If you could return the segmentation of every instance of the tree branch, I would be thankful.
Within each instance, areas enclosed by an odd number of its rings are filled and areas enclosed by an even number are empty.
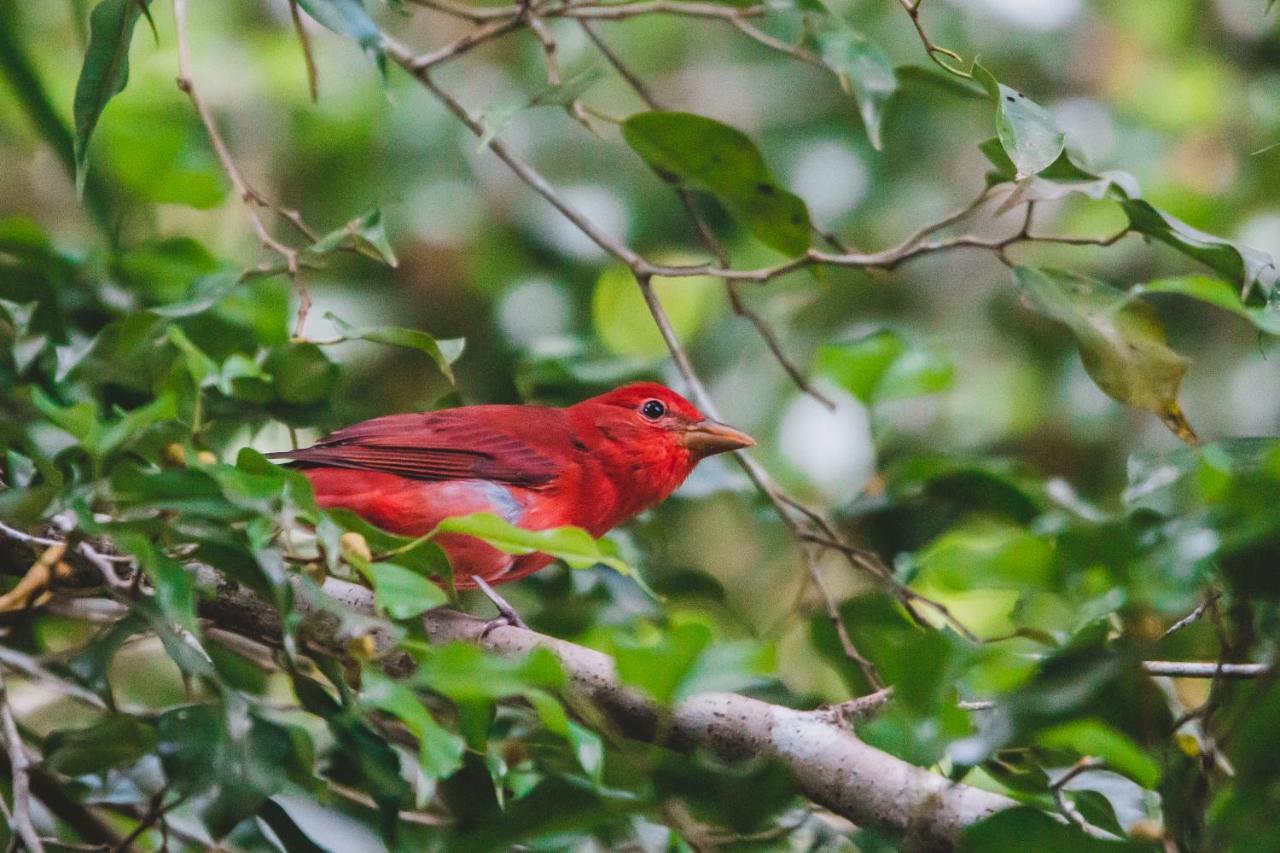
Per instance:
[[[507,625],[485,633],[486,621],[443,608],[425,614],[425,628],[431,643],[470,642],[499,655],[517,657],[543,647],[558,656],[568,678],[571,700],[590,702],[624,736],[680,750],[705,748],[726,761],[765,755],[785,763],[804,796],[861,826],[870,827],[911,842],[914,849],[951,849],[963,828],[995,812],[1015,805],[1012,799],[952,781],[863,743],[828,709],[800,711],[733,694],[712,693],[695,696],[668,710],[619,681],[614,660],[601,652]],[[202,605],[202,615],[221,628],[267,642],[279,640],[279,618],[269,605],[203,567],[201,585],[213,585],[216,594]],[[338,652],[343,646],[336,617],[298,595],[298,610],[307,615],[303,634],[310,640]],[[366,615],[374,612],[370,590],[332,577],[322,587],[334,604]],[[387,654],[382,661],[393,674],[411,665],[403,655],[385,647],[386,637],[374,637]]]
[[[726,760],[764,754],[785,763],[803,795],[851,821],[909,841],[914,849],[950,849],[965,826],[1016,803],[1006,797],[949,780],[861,742],[848,728],[849,720],[876,714],[891,697],[891,689],[840,704],[801,711],[734,694],[711,693],[694,696],[673,708],[666,708],[620,682],[614,661],[603,653],[523,629],[502,626],[486,632],[487,621],[442,608],[426,613],[424,627],[431,643],[470,642],[498,655],[520,656],[545,647],[559,658],[569,680],[568,704],[586,701],[601,711],[610,731],[677,750],[704,748]],[[205,564],[191,564],[197,586],[204,591],[198,608],[207,630],[273,647],[281,642],[281,619],[274,607]],[[293,576],[295,611],[303,618],[298,637],[320,653],[345,656],[351,636],[343,628],[342,611],[374,615],[373,594],[368,588],[330,576],[318,595],[306,593],[302,576]],[[1270,673],[1270,665],[1203,662],[1146,661],[1143,668],[1153,676],[1255,678]],[[369,634],[378,662],[392,675],[408,674],[415,664],[376,623]],[[102,585],[93,563],[77,553],[74,573],[61,580],[59,589],[84,589]],[[111,619],[121,619],[129,610],[115,600],[56,597],[53,603],[106,601],[112,605]],[[0,538],[26,551],[43,540],[20,532]],[[41,668],[19,660],[4,661],[34,678],[42,678]],[[960,707],[978,711],[992,706],[990,702],[964,702]],[[15,570],[1,559],[0,569]]]

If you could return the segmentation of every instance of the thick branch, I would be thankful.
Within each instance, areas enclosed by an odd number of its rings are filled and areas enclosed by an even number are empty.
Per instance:
[[[798,711],[738,695],[718,693],[697,695],[668,710],[619,682],[613,659],[599,652],[522,629],[501,626],[482,636],[487,622],[452,610],[438,609],[427,613],[424,623],[431,642],[470,641],[502,656],[522,656],[537,648],[547,648],[559,658],[568,677],[573,698],[588,701],[601,710],[616,729],[628,737],[683,750],[701,747],[728,761],[760,755],[776,758],[789,768],[799,789],[810,799],[861,826],[870,827],[910,841],[913,849],[949,850],[964,827],[1015,803],[1003,796],[947,780],[863,743],[829,710]],[[216,583],[216,595],[206,603],[201,613],[222,628],[267,641],[277,637],[278,617],[270,607],[239,587],[218,581],[210,569],[201,578]],[[372,595],[366,588],[330,577],[322,588],[337,604],[364,613],[373,613]],[[336,618],[300,601],[298,608],[309,615],[306,632],[313,641],[340,646],[343,640],[333,634]],[[387,662],[392,671],[403,668],[406,662],[393,651]]]

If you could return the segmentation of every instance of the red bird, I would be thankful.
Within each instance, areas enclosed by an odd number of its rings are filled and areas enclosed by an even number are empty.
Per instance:
[[[748,435],[705,417],[684,397],[657,383],[634,383],[565,408],[524,405],[482,405],[423,413],[383,416],[342,429],[308,448],[272,454],[303,468],[322,508],[348,508],[377,526],[404,536],[424,536],[445,518],[487,510],[526,530],[575,525],[597,537],[669,496],[704,457],[754,445]],[[481,587],[512,624],[519,621],[489,586],[516,580],[551,563],[548,554],[508,555],[475,538],[459,534],[442,534],[437,541],[451,561],[457,588]]]

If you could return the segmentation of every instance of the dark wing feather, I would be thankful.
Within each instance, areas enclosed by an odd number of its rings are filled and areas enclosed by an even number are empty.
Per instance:
[[[513,421],[504,410],[517,407],[486,406],[419,414],[393,415],[370,420],[337,431],[308,448],[269,454],[271,458],[285,459],[305,467],[333,467],[383,472],[420,480],[482,479],[528,487],[542,486],[554,479],[558,471],[554,460],[502,426],[486,424],[480,421],[509,421],[525,428],[551,410],[535,410],[537,415],[522,414]],[[500,416],[486,418],[477,414]]]

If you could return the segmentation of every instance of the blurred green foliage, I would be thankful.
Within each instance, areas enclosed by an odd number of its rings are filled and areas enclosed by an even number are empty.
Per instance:
[[[239,198],[191,104],[178,88],[172,4],[115,1],[30,4],[0,3],[0,521],[32,530],[55,518],[137,560],[153,590],[108,627],[42,610],[5,614],[5,645],[100,699],[80,704],[35,679],[9,677],[9,696],[45,770],[126,832],[161,802],[174,845],[239,849],[699,849],[720,841],[749,849],[889,849],[888,842],[803,802],[783,769],[764,760],[735,765],[632,743],[561,700],[565,674],[550,654],[514,661],[425,642],[417,616],[448,596],[425,578],[450,574],[440,549],[316,507],[305,480],[260,455],[368,416],[465,402],[570,402],[635,377],[680,382],[632,276],[493,157],[498,142],[532,162],[588,220],[658,264],[708,261],[675,188],[692,191],[692,204],[740,268],[767,268],[810,251],[926,250],[885,270],[825,266],[726,291],[715,276],[655,278],[655,292],[726,419],[757,437],[757,458],[793,494],[831,513],[841,533],[881,554],[903,584],[942,603],[983,642],[915,622],[886,590],[829,550],[820,561],[852,639],[896,691],[890,705],[856,731],[877,748],[1026,803],[967,830],[962,849],[1145,849],[1159,839],[1189,851],[1278,849],[1275,681],[1151,680],[1143,659],[1273,662],[1280,629],[1280,377],[1275,368],[1280,232],[1280,30],[1265,0],[925,1],[919,21],[934,42],[982,64],[965,80],[933,64],[899,2],[774,3],[743,32],[721,20],[651,14],[591,25],[664,108],[650,110],[574,20],[547,15],[563,76],[556,83],[526,26],[437,68],[432,79],[484,118],[479,141],[389,59],[379,31],[426,53],[468,33],[475,23],[408,3],[298,0],[319,88],[315,102],[287,2],[191,3],[191,74],[247,181],[272,204]],[[622,679],[661,703],[723,689],[802,708],[868,691],[812,590],[795,539],[734,467],[705,463],[679,495],[601,543],[569,532],[533,539],[484,517],[452,521],[518,552],[544,547],[580,567],[633,569],[661,596],[606,568],[550,568],[506,589],[534,628],[613,654]],[[282,616],[281,648],[271,670],[205,631],[190,561],[206,562],[267,600]],[[345,667],[297,648],[297,595],[321,601],[314,580],[324,571],[373,586],[379,615],[338,614],[354,655]],[[249,212],[294,247],[315,306],[300,337],[286,260],[257,244]],[[413,673],[393,681],[357,642],[376,628],[412,654]],[[834,406],[801,393],[746,315],[751,310],[776,334],[778,347]],[[1127,841],[1091,839],[1046,814],[1064,810]],[[976,217],[911,237],[987,190]],[[62,820],[38,813],[47,834],[75,834]],[[3,552],[6,588],[27,570]],[[1203,616],[1172,635],[1166,629],[1207,601]],[[959,237],[977,245],[943,252],[929,244]],[[1062,781],[1086,757],[1099,766]]]

